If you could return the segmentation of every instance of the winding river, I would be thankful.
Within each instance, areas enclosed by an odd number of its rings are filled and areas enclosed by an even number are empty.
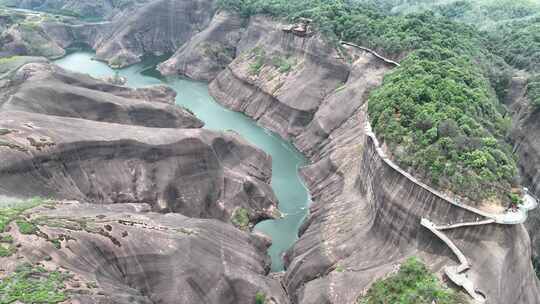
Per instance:
[[[279,207],[284,215],[282,219],[264,221],[254,228],[272,237],[273,244],[269,250],[269,254],[272,259],[272,271],[279,271],[283,270],[281,255],[286,250],[297,240],[297,233],[300,226],[307,213],[307,207],[310,201],[308,192],[298,174],[298,168],[306,163],[305,158],[296,149],[273,133],[259,126],[249,118],[239,113],[228,110],[217,103],[209,94],[207,84],[178,77],[163,78],[155,69],[156,60],[150,60],[119,70],[114,70],[103,63],[92,59],[94,54],[90,52],[74,52],[54,62],[65,69],[89,74],[95,77],[111,76],[116,73],[127,78],[127,85],[131,87],[140,87],[159,84],[165,84],[171,87],[178,93],[176,102],[194,112],[199,118],[205,122],[205,128],[219,131],[234,130],[250,142],[272,156],[273,164],[272,186],[280,202]]]

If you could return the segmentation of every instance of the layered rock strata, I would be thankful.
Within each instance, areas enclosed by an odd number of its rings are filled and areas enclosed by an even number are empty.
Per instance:
[[[123,204],[107,205],[85,204],[74,202],[62,202],[42,206],[28,211],[24,216],[26,220],[36,224],[37,234],[27,235],[19,233],[15,224],[11,225],[10,233],[14,243],[18,244],[16,256],[0,258],[2,269],[0,273],[13,271],[23,260],[41,265],[46,269],[59,269],[70,274],[65,291],[71,303],[98,303],[102,304],[139,303],[188,303],[253,304],[257,293],[265,295],[266,303],[281,304],[289,303],[278,281],[266,277],[270,261],[265,252],[270,242],[264,237],[240,231],[230,225],[215,220],[195,219],[176,214],[161,214],[149,212],[151,207],[145,204]]]
[[[243,225],[248,226],[277,215],[277,200],[270,186],[271,173],[271,157],[231,132],[216,132],[200,129],[202,123],[186,110],[173,105],[175,93],[164,86],[136,89],[118,86],[77,73],[68,72],[41,59],[28,58],[1,68],[4,72],[0,89],[0,196],[22,198],[38,196],[52,198],[57,202],[28,210],[13,220],[5,232],[11,236],[9,253],[0,257],[0,278],[11,273],[21,263],[27,262],[53,270],[59,268],[70,273],[65,292],[72,301],[80,303],[254,303],[256,296],[265,298],[267,303],[290,303],[279,281],[269,276],[270,260],[266,251],[271,242],[267,237],[242,231],[229,223],[240,209],[247,217]],[[21,231],[20,221],[32,226],[32,231]],[[3,234],[0,246],[5,249]]]

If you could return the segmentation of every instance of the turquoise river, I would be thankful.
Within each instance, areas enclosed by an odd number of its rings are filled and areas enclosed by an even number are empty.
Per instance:
[[[298,168],[306,163],[305,157],[292,146],[271,132],[257,125],[254,121],[242,114],[228,110],[217,103],[209,94],[207,84],[178,77],[162,78],[155,69],[155,61],[147,61],[119,70],[113,70],[105,64],[93,59],[94,54],[90,52],[74,52],[54,62],[65,69],[88,74],[95,77],[111,76],[116,73],[127,78],[127,85],[131,87],[140,87],[159,84],[166,84],[173,88],[177,93],[176,103],[189,109],[205,122],[205,128],[219,131],[234,130],[250,142],[272,156],[273,166],[272,186],[280,202],[279,207],[284,215],[282,219],[265,221],[257,225],[255,229],[263,232],[272,238],[273,244],[269,250],[269,254],[272,259],[272,271],[279,271],[283,269],[281,255],[296,241],[298,230],[307,213],[307,207],[310,201],[308,192],[298,174]]]

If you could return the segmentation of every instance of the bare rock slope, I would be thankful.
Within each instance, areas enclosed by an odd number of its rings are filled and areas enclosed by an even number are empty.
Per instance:
[[[175,94],[165,87],[134,89],[118,86],[80,74],[68,72],[42,60],[28,59],[4,69],[0,91],[0,196],[23,198],[37,196],[53,198],[61,203],[31,209],[19,217],[38,228],[24,235],[13,221],[7,233],[13,237],[14,252],[0,258],[0,277],[7,275],[24,261],[54,269],[58,267],[72,274],[66,291],[72,300],[89,303],[253,303],[257,294],[263,294],[269,303],[289,303],[279,282],[267,276],[270,269],[270,260],[266,252],[270,242],[266,237],[245,232],[228,223],[238,210],[246,210],[248,225],[276,215],[277,201],[270,186],[271,158],[232,132],[216,132],[200,129],[201,122],[186,111],[171,104]]]
[[[174,105],[176,93],[172,89],[161,86],[138,89],[133,89],[113,85],[92,78],[87,75],[65,71],[57,66],[46,63],[32,63],[22,66],[12,77],[10,83],[5,87],[6,94],[0,97],[0,106],[2,110],[31,112],[50,115],[79,118],[97,121],[166,128],[198,128],[203,126],[202,122],[185,109]]]
[[[161,214],[149,212],[149,206],[142,204],[125,204],[107,205],[83,204],[76,202],[62,202],[35,208],[25,214],[27,221],[35,223],[38,230],[37,234],[28,235],[19,233],[14,223],[11,227],[11,234],[18,245],[17,256],[0,258],[3,270],[10,272],[24,260],[42,265],[46,269],[53,270],[59,268],[72,276],[66,283],[70,303],[192,303],[253,304],[257,293],[264,294],[268,303],[281,304],[288,303],[278,281],[266,277],[269,261],[265,253],[269,242],[263,237],[240,231],[230,225],[215,220],[195,219],[176,214]]]

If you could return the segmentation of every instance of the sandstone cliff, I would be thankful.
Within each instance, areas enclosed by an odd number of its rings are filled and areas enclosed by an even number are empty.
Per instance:
[[[180,74],[185,75],[193,79],[209,81],[214,79],[236,56],[237,45],[241,37],[242,31],[242,21],[241,17],[235,14],[226,12],[218,12],[213,18],[210,24],[202,31],[191,38],[188,42],[178,49],[172,57],[166,61],[160,64],[158,68],[163,75],[175,75]]]
[[[515,151],[519,157],[519,166],[523,184],[527,185],[536,196],[540,196],[540,160],[540,141],[538,137],[538,131],[540,127],[540,109],[532,106],[527,96],[527,79],[522,76],[517,76],[513,78],[508,102],[513,116],[512,135]],[[540,226],[540,212],[536,211],[531,214],[531,219],[527,224],[533,247],[533,258],[540,264],[540,235],[538,233]],[[540,265],[538,263],[539,270],[540,272]]]
[[[159,0],[151,2],[137,10],[132,14],[116,18],[100,32],[100,37],[91,45],[96,51],[97,58],[103,60],[116,67],[123,67],[140,61],[143,55],[160,55],[174,52],[198,32],[207,26],[214,12],[213,1],[207,0]]]
[[[246,29],[260,33],[247,35],[239,44],[240,54],[210,85],[211,92],[222,105],[246,114],[290,141],[313,161],[303,172],[314,202],[300,232],[300,239],[288,253],[286,259],[287,271],[283,282],[293,303],[352,303],[377,279],[389,273],[406,258],[413,255],[419,256],[437,272],[447,265],[456,265],[455,256],[442,241],[419,224],[423,217],[440,224],[482,220],[475,214],[464,210],[433,194],[387,164],[376,151],[373,140],[365,134],[366,113],[365,105],[369,91],[381,83],[383,75],[393,67],[366,51],[349,49],[346,56],[335,52],[332,47],[317,35],[302,37],[280,31],[280,25],[272,21],[255,18]],[[523,225],[507,226],[491,224],[483,226],[462,228],[449,231],[448,236],[465,254],[473,265],[468,274],[478,293],[485,295],[490,303],[537,303],[540,287],[530,262],[531,246],[528,235]],[[271,60],[275,55],[295,58],[298,64],[285,73],[279,73],[279,68]]]

